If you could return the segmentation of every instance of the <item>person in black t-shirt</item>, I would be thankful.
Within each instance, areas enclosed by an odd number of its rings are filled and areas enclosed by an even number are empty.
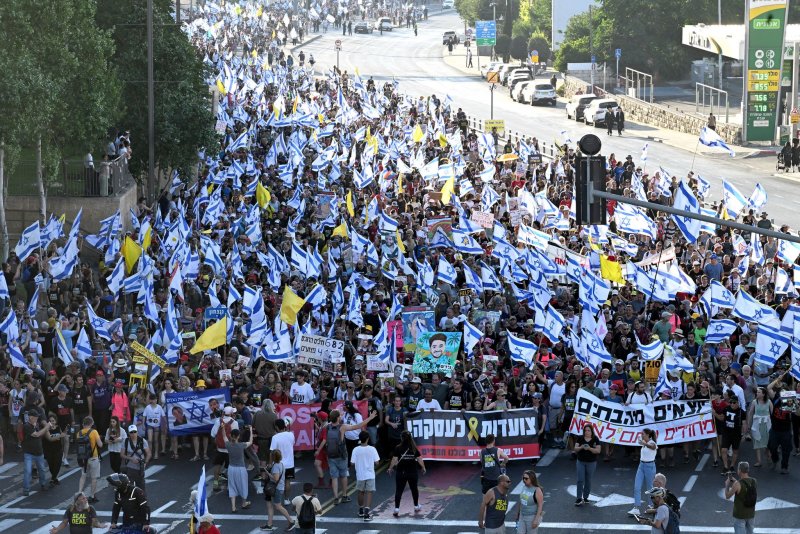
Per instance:
[[[444,407],[445,410],[465,410],[469,407],[470,399],[470,395],[464,388],[462,379],[458,378],[454,378],[452,384],[453,384],[447,395],[447,398]]]
[[[96,511],[88,502],[86,495],[81,492],[75,495],[73,504],[68,507],[60,524],[50,529],[50,534],[54,534],[59,532],[69,526],[69,534],[91,534],[94,528],[107,528],[109,523],[102,523],[98,520]]]
[[[594,432],[594,428],[590,423],[583,426],[582,435],[575,438],[575,444],[573,450],[577,455],[577,482],[575,506],[580,506],[588,503],[588,499],[591,492],[591,486],[593,475],[595,471],[598,457],[601,452],[601,446],[599,441]]]
[[[728,406],[724,409],[722,424],[720,425],[722,430],[720,444],[721,442],[721,453],[723,464],[723,474],[729,474],[733,473],[733,467],[737,464],[739,447],[743,433],[747,432],[746,416],[739,403],[739,399],[733,391],[728,391]],[[729,465],[728,452],[729,447],[734,450]]]
[[[394,448],[390,465],[387,471],[390,476],[396,469],[396,483],[394,517],[399,517],[399,508],[401,500],[406,484],[408,484],[412,494],[415,512],[417,512],[422,508],[419,504],[418,475],[418,467],[424,476],[426,472],[425,465],[420,453],[409,431],[402,431],[400,444]]]
[[[780,394],[782,389],[784,377],[788,371],[784,371],[783,373],[770,383],[767,387],[768,394],[773,404],[773,410],[771,416],[771,428],[769,432],[768,448],[774,467],[777,467],[778,457],[778,448],[781,447],[781,474],[788,474],[788,469],[789,457],[792,450],[791,421],[791,411],[786,409]]]

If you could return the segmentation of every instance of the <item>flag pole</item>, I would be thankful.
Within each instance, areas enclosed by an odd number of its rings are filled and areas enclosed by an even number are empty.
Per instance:
[[[698,137],[698,141],[696,142],[696,146],[694,151],[691,165],[690,170],[690,172],[693,172],[693,168],[696,156],[700,141]]]

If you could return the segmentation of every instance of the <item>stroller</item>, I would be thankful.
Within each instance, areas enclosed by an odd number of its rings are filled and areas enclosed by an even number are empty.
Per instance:
[[[777,156],[776,171],[781,172],[788,172],[787,168],[791,166],[791,160],[787,163],[785,160],[783,151],[779,151]]]

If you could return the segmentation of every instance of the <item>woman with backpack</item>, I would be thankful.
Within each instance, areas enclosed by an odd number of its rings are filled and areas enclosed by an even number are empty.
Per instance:
[[[424,476],[426,470],[424,462],[410,432],[402,431],[400,444],[395,447],[390,465],[387,471],[390,476],[396,468],[397,474],[395,488],[395,505],[393,516],[398,518],[401,499],[407,483],[411,491],[415,513],[420,512],[418,482],[418,468]]]
[[[272,532],[276,530],[273,524],[274,512],[276,510],[285,517],[288,524],[286,530],[289,531],[296,527],[290,515],[284,506],[285,475],[286,469],[282,462],[283,457],[280,450],[275,449],[270,452],[270,464],[265,468],[263,490],[266,502],[268,522],[260,527],[261,531]]]
[[[124,428],[121,427],[119,419],[115,416],[112,416],[105,437],[108,448],[110,466],[113,473],[120,473],[122,464],[121,454],[123,446],[128,436]]]
[[[517,534],[537,534],[543,513],[543,491],[538,481],[536,474],[533,470],[527,470],[522,474],[523,487],[520,493],[520,505],[517,509],[517,520],[516,530]]]

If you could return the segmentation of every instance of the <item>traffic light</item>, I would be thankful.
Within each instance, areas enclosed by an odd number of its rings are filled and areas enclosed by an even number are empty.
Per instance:
[[[599,138],[591,133],[581,138],[578,144],[581,151],[581,156],[576,158],[575,162],[576,170],[576,212],[577,224],[581,225],[602,224],[607,224],[606,200],[593,195],[592,191],[600,191],[605,192],[606,176],[606,157],[598,155],[601,145]]]

